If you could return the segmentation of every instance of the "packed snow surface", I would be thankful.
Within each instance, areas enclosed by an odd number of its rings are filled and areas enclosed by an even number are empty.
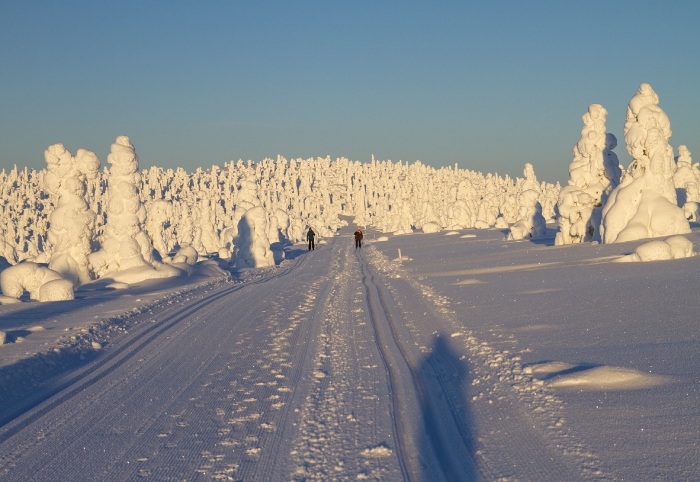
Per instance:
[[[367,228],[363,248],[354,249],[351,224],[309,253],[303,245],[287,245],[283,263],[263,268],[231,268],[226,260],[198,260],[189,276],[125,284],[92,282],[76,290],[73,301],[0,305],[0,470],[3,480],[347,480],[693,480],[700,469],[696,443],[700,420],[696,278],[698,256],[653,263],[614,263],[634,251],[644,242],[554,246],[554,229],[528,241],[503,241],[507,229],[461,230],[459,237],[434,234],[387,236]],[[692,246],[700,241],[696,228],[684,237]]]

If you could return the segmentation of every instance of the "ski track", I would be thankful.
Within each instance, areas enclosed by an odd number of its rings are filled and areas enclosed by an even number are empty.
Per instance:
[[[305,298],[295,284],[288,284],[288,277],[298,275],[300,260],[278,275],[206,295],[196,310],[190,305],[159,314],[160,320],[148,317],[147,323],[169,324],[126,356],[115,369],[95,370],[78,380],[80,386],[53,397],[2,428],[0,435],[5,441],[0,447],[0,472],[6,480],[127,480],[145,477],[160,480],[179,480],[197,477],[222,480],[271,480],[265,475],[275,466],[282,439],[290,415],[284,412],[304,367],[305,349],[311,332],[307,314],[313,307],[308,298],[315,286],[309,283]],[[267,285],[275,295],[256,304],[246,297]],[[134,329],[124,345],[132,346],[140,338]],[[177,316],[186,311],[194,311],[190,316]],[[117,345],[111,349],[116,352],[125,350]],[[290,347],[299,345],[302,349],[291,351]],[[270,456],[262,458],[262,447]],[[131,326],[140,327],[136,319]]]
[[[599,468],[598,459],[566,429],[564,404],[538,380],[523,372],[518,356],[476,339],[449,301],[370,246],[357,251],[342,237],[273,270],[264,270],[241,283],[209,283],[124,316],[101,320],[77,338],[65,340],[59,350],[70,350],[94,356],[80,368],[50,379],[32,396],[5,413],[0,425],[0,476],[5,480],[295,480],[499,480],[610,480]],[[88,347],[107,345],[96,355]]]
[[[321,327],[312,373],[314,386],[301,408],[301,423],[298,434],[292,445],[293,480],[403,480],[404,476],[395,445],[396,432],[392,424],[392,408],[387,404],[389,385],[374,339],[373,329],[368,320],[368,308],[364,294],[359,266],[349,244],[335,243],[328,278],[324,281],[329,287],[323,297],[318,300],[322,309],[318,314],[317,322]]]

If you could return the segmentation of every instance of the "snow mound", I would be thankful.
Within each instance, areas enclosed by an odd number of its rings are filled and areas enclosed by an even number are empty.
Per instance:
[[[386,236],[382,236],[373,241],[378,242],[383,242],[388,241],[389,238]]]
[[[30,295],[30,299],[35,300],[40,300],[40,288],[46,283],[56,280],[63,280],[62,276],[55,271],[32,262],[22,262],[0,272],[0,289],[5,296],[16,298],[20,298],[26,290]]]
[[[563,362],[552,361],[528,366],[523,368],[524,373],[533,375],[536,377],[541,378],[575,368],[575,365]]]
[[[653,240],[645,243],[637,247],[634,253],[615,260],[621,262],[638,262],[655,261],[677,259],[691,257],[695,255],[693,248],[692,242],[683,236],[678,235],[670,237],[665,240]]]
[[[441,231],[441,228],[437,223],[433,222],[429,222],[424,224],[423,225],[421,229],[422,229],[423,233],[436,233]]]
[[[669,383],[673,381],[668,377],[650,374],[628,368],[608,366],[600,366],[555,377],[547,383],[550,387],[559,388],[574,388],[580,390],[628,390],[648,388]]]
[[[229,277],[230,274],[219,266],[217,262],[213,260],[205,260],[196,264],[193,268],[191,274],[195,276],[205,276],[214,278],[223,277]]]
[[[376,446],[368,448],[362,451],[361,455],[368,458],[380,458],[389,457],[394,453],[390,448],[383,444],[381,444]]]
[[[55,279],[57,280],[50,281],[42,285],[39,289],[39,300],[40,302],[74,300],[74,295],[73,284],[70,280],[64,279]]]
[[[22,302],[19,299],[12,297],[1,295],[0,296],[0,305],[4,305],[20,303]]]
[[[459,235],[458,234],[460,233],[457,231],[449,231],[445,233],[444,232],[445,236]]]
[[[160,265],[157,269],[147,266],[136,266],[124,270],[106,274],[103,278],[109,278],[115,282],[122,283],[129,285],[134,284],[151,279],[158,279],[183,276],[186,272],[174,266],[166,265]]]

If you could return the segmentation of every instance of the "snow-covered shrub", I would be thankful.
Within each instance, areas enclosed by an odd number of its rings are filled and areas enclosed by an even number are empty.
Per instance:
[[[184,263],[192,266],[196,264],[199,256],[197,250],[190,246],[182,246],[173,257],[172,260],[173,263]]]
[[[68,291],[67,284],[70,285],[70,290],[72,294],[72,283],[68,280],[66,280],[57,272],[33,262],[21,262],[0,272],[0,290],[2,290],[3,295],[14,298],[20,298],[25,292],[29,292],[30,299],[41,301],[40,290],[43,285],[57,280],[67,282],[61,284],[63,290]]]
[[[511,226],[510,231],[506,238],[509,240],[519,240],[528,237],[539,237],[546,233],[546,221],[542,215],[541,206],[538,200],[538,193],[532,190],[525,190],[518,195],[518,203],[520,206],[519,220]]]
[[[649,241],[637,247],[633,254],[620,258],[616,261],[623,262],[640,262],[676,259],[691,257],[695,255],[693,248],[692,242],[683,236],[678,235],[670,237],[665,240],[657,240]]]
[[[435,222],[429,222],[422,225],[421,229],[423,233],[436,233],[441,231],[441,227]]]
[[[56,279],[58,280],[49,281],[40,286],[38,299],[42,302],[74,300],[74,294],[73,285],[70,280],[64,279]]]
[[[671,135],[670,122],[665,112],[658,106],[659,98],[649,84],[641,84],[638,92],[633,96],[628,105],[624,134],[628,152],[633,156],[634,160],[625,172],[619,185],[611,194],[603,210],[601,227],[602,241],[606,243],[622,242],[646,238],[688,233],[690,227],[683,210],[677,206],[677,200],[673,177],[675,167],[672,147],[667,143]]]

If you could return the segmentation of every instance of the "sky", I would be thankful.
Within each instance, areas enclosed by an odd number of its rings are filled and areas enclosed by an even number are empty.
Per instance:
[[[700,1],[492,1],[254,1],[59,1],[0,0],[0,168],[44,168],[43,151],[59,141],[74,154],[80,147],[95,151],[105,166],[110,145],[120,135],[130,136],[143,167],[184,168],[189,171],[238,159],[342,157],[365,162],[376,159],[450,166],[521,177],[524,163],[532,163],[540,180],[566,183],[573,145],[578,141],[587,105],[600,102],[609,111],[607,129],[618,137],[617,155],[624,166],[630,163],[622,134],[627,103],[642,82],[651,83],[671,121],[673,149],[684,143],[700,157],[700,27]]]

